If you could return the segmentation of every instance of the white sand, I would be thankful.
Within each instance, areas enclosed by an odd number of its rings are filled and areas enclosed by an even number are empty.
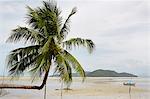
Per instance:
[[[81,79],[78,78],[74,78],[74,81],[71,87],[73,89],[68,91],[64,90],[63,91],[63,99],[130,99],[130,96],[131,97],[131,99],[149,99],[150,97],[150,79],[146,78],[133,78],[133,82],[134,80],[136,82],[136,86],[131,88],[133,89],[131,91],[131,96],[129,94],[128,92],[129,88],[128,86],[124,86],[122,83],[130,79],[131,78],[104,78],[100,77],[102,78],[86,78],[86,81],[83,83],[81,83]],[[43,99],[44,88],[43,90],[33,90],[9,89],[9,90],[7,89],[8,94],[2,97],[0,97],[0,99]],[[60,94],[60,90],[54,90],[60,88],[60,83],[58,79],[59,78],[49,78],[47,84],[47,99],[61,99]],[[19,84],[29,84],[31,85],[28,77],[25,77],[21,79],[21,80],[13,82],[10,82],[9,79],[5,79],[4,83]],[[36,84],[40,84],[40,80],[39,82],[38,80]],[[3,79],[0,79],[0,83],[2,80]],[[35,84],[34,82],[33,84]]]

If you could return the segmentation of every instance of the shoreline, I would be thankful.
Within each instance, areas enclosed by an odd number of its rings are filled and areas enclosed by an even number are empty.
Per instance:
[[[129,99],[129,86],[125,86],[124,87],[123,82],[128,80],[131,78],[112,78],[114,77],[107,78],[103,78],[99,77],[95,78],[91,77],[93,78],[86,78],[85,82],[84,83],[80,82],[83,80],[78,78],[73,78],[73,82],[71,86],[71,89],[73,90],[63,90],[63,99],[104,99]],[[10,99],[8,98],[15,99],[43,99],[43,97],[44,89],[40,90],[30,90],[16,89],[18,90],[12,89],[7,89],[6,91],[10,92],[6,95],[2,97],[0,97],[2,99]],[[150,97],[150,79],[145,78],[132,78],[132,80],[136,82],[136,86],[131,88],[131,93],[132,99],[148,99],[145,97]],[[51,98],[52,99],[60,99],[60,90],[56,90],[56,89],[60,89],[60,85],[61,85],[58,78],[55,77],[51,78],[52,77],[48,78],[47,87],[47,97]],[[23,77],[25,78],[22,78],[18,81],[14,81],[10,83],[17,84],[31,85],[40,84],[40,80],[35,81],[33,84],[28,80],[31,78],[27,77]],[[8,78],[6,78],[4,82],[5,84],[5,82],[9,83]]]

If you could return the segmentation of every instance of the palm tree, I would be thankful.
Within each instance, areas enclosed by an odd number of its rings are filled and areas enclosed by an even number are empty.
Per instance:
[[[31,73],[33,80],[38,76],[39,77],[43,77],[42,85],[38,86],[34,86],[14,85],[8,85],[6,84],[0,85],[0,88],[7,88],[28,89],[42,89],[46,83],[48,76],[50,68],[51,67],[53,63],[56,63],[52,66],[55,66],[56,70],[60,75],[63,82],[67,84],[71,84],[72,80],[72,69],[74,69],[84,80],[85,74],[84,70],[82,67],[75,57],[69,53],[69,49],[70,50],[74,47],[83,46],[87,48],[90,53],[92,52],[95,46],[91,39],[87,39],[77,38],[73,38],[69,40],[65,40],[70,28],[69,26],[70,20],[70,19],[76,12],[76,8],[73,8],[71,12],[65,21],[63,21],[60,10],[57,6],[56,2],[52,1],[43,1],[43,6],[41,7],[37,7],[36,9],[32,9],[32,8],[28,6],[27,9],[28,9],[27,18],[28,27],[24,27],[18,26],[16,29],[12,30],[12,33],[8,39],[7,42],[15,42],[24,41],[24,43],[29,45],[30,43],[30,46],[19,48],[12,50],[8,56],[8,64],[9,74],[14,77],[18,76],[18,77],[23,74],[27,71]]]

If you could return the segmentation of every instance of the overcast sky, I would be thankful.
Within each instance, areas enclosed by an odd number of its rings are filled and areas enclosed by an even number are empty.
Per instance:
[[[150,2],[147,0],[57,0],[59,6],[62,10],[62,14],[65,19],[73,7],[77,7],[78,11],[77,14],[72,17],[71,22],[71,30],[68,36],[68,40],[71,37],[79,37],[92,39],[96,45],[96,49],[93,54],[88,54],[87,50],[82,48],[71,51],[72,54],[76,56],[86,71],[92,71],[98,69],[107,69],[114,70],[118,72],[127,72],[136,74],[141,76],[146,75],[150,75],[150,33]],[[6,67],[5,61],[6,55],[8,55],[9,51],[13,49],[22,46],[26,46],[21,43],[19,44],[6,44],[5,42],[10,34],[12,29],[16,28],[18,25],[22,26],[26,26],[25,22],[26,12],[26,5],[33,7],[42,6],[42,0],[0,0],[0,58],[1,56],[0,65],[0,75],[2,75],[5,67]]]

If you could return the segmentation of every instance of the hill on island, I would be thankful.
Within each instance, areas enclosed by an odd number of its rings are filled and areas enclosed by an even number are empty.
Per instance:
[[[132,74],[124,72],[123,73],[119,73],[115,71],[109,70],[105,70],[99,69],[91,72],[87,72],[86,75],[88,77],[137,77],[137,75]]]
[[[90,72],[86,72],[86,77],[139,77],[136,75],[124,72],[123,73],[119,73],[115,71],[109,70],[105,70],[100,69]],[[78,77],[80,76],[76,73],[73,73],[73,77]],[[57,73],[56,75],[53,75],[53,77],[58,77]]]

